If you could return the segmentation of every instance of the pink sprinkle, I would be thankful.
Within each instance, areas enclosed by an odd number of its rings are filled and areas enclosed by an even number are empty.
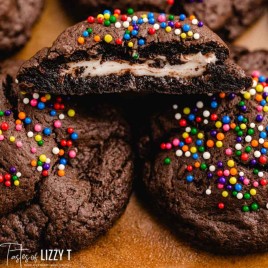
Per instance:
[[[4,136],[2,135],[0,135],[0,141],[3,141],[4,140]]]
[[[243,181],[244,184],[247,185],[248,185],[250,181],[248,180],[250,179],[245,178]]]
[[[172,144],[170,143],[166,143],[166,149],[168,149],[168,150],[172,148]]]
[[[16,128],[17,131],[21,131],[22,129],[22,125],[21,124],[17,124],[15,128]]]
[[[223,176],[229,176],[230,174],[229,170],[224,170],[223,174],[225,175]]]
[[[16,142],[16,146],[19,148],[21,148],[23,144],[21,143],[23,142],[20,141]]]
[[[32,154],[36,153],[37,149],[34,147],[31,148],[31,153],[34,153]]]
[[[36,132],[40,132],[42,130],[42,126],[40,124],[36,124],[34,127],[34,129]]]
[[[159,15],[158,17],[158,21],[161,22],[165,22],[166,20],[166,19],[165,15]]]
[[[223,189],[224,187],[224,185],[219,183],[218,185],[217,183],[217,188],[219,189]]]
[[[60,128],[62,124],[60,120],[56,120],[54,123],[54,127],[56,128]]]
[[[260,76],[260,72],[256,70],[252,72],[252,76],[255,77],[259,77]]]
[[[70,150],[72,151],[69,151],[69,157],[71,158],[75,158],[76,156],[76,152],[74,150]]]
[[[256,181],[254,181],[253,184],[254,187],[258,187],[259,185],[260,184]]]
[[[226,155],[230,156],[231,154],[232,156],[232,150],[233,149],[229,148],[225,150]]]
[[[223,125],[223,130],[226,132],[230,130],[230,126],[228,124],[224,124],[226,125]]]
[[[257,106],[257,111],[260,112],[262,111],[263,107],[261,106]]]
[[[173,145],[176,146],[178,146],[180,142],[179,139],[175,138],[173,141]]]
[[[34,99],[33,98],[30,102],[30,105],[34,107],[37,106],[38,102],[38,100]]]

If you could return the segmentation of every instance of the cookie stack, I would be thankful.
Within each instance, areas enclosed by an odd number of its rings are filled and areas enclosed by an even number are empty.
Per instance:
[[[107,96],[116,95],[122,101],[130,103],[144,98],[151,104],[144,113],[158,110],[142,128],[143,132],[139,140],[139,157],[143,163],[143,182],[155,205],[173,220],[177,228],[195,243],[210,250],[223,252],[242,253],[267,249],[264,230],[255,228],[262,219],[268,217],[266,195],[267,174],[265,169],[268,148],[267,131],[267,79],[255,71],[253,80],[241,68],[230,60],[229,49],[220,38],[193,15],[188,17],[183,14],[177,16],[160,13],[144,12],[135,12],[131,9],[124,15],[118,8],[112,12],[107,10],[95,17],[89,16],[86,20],[67,29],[56,40],[50,48],[44,48],[23,64],[16,62],[2,65],[0,85],[1,102],[0,121],[0,146],[3,153],[0,157],[0,188],[1,194],[0,243],[20,242],[32,252],[45,248],[54,248],[78,250],[90,245],[98,236],[108,230],[126,207],[131,191],[135,167],[130,127],[114,103],[103,103]]]

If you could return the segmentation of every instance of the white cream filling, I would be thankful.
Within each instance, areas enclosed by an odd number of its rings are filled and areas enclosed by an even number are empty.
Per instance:
[[[163,76],[180,77],[184,78],[187,77],[196,77],[202,75],[206,69],[206,66],[210,63],[215,63],[217,60],[215,53],[209,53],[204,55],[200,52],[196,54],[183,55],[181,59],[183,62],[182,64],[170,65],[167,61],[163,68],[157,68],[149,66],[155,62],[154,60],[148,60],[143,63],[131,64],[127,61],[120,60],[116,61],[106,61],[101,63],[101,60],[97,60],[83,61],[72,63],[68,63],[69,68],[62,71],[62,75],[69,74],[75,77],[78,70],[79,76],[84,77],[93,76],[102,76],[114,74],[119,75],[129,72],[136,76],[144,76],[165,77]],[[158,57],[162,59],[166,57]]]

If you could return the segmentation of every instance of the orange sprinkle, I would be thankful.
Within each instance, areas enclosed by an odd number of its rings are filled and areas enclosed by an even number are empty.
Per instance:
[[[63,154],[64,156],[64,150],[62,149],[61,148],[58,155],[62,156]]]
[[[265,141],[263,144],[264,148],[268,148],[268,141]]]
[[[189,147],[186,145],[185,144],[182,148],[182,152],[183,151],[185,152],[189,150]]]
[[[219,95],[220,98],[225,98],[226,94],[223,92],[222,91]]]
[[[42,96],[40,100],[42,101],[40,102],[46,102],[47,100],[45,96],[44,96],[43,97]]]
[[[58,170],[58,176],[62,177],[63,176],[65,175],[65,171],[63,170]]]
[[[237,175],[237,169],[235,168],[231,168],[230,170],[230,174],[233,176]]]
[[[36,167],[37,165],[37,161],[36,160],[32,160],[31,162],[31,166]]]
[[[85,43],[85,39],[84,38],[80,36],[77,40],[78,43],[80,44],[84,44]]]
[[[94,41],[96,42],[100,42],[100,40],[101,40],[99,35],[95,35],[97,36],[94,36]]]
[[[21,120],[17,119],[15,122],[17,126],[18,125],[22,124]]]
[[[212,140],[208,140],[207,142],[207,146],[211,148],[214,146],[214,141]]]
[[[190,15],[189,19],[192,20],[196,18],[194,15]]]
[[[133,29],[133,26],[129,26],[128,29],[130,31],[134,30]]]
[[[263,99],[261,94],[257,94],[255,98],[257,102],[258,100],[258,102],[261,101]]]
[[[200,163],[199,162],[195,162],[194,166],[197,168],[201,167],[200,166]]]
[[[217,136],[216,136],[219,141],[222,141],[225,137],[223,133],[218,133]]]
[[[20,118],[18,119],[24,120],[26,118],[26,114],[23,112],[19,112],[18,117]]]
[[[235,123],[231,123],[230,126],[231,129],[235,129],[236,125]]]
[[[258,145],[258,141],[256,140],[252,140],[251,144],[253,147],[257,147]]]

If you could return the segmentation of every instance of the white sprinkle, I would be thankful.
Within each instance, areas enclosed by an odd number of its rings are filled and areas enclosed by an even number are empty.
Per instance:
[[[176,156],[180,157],[180,156],[184,155],[183,154],[182,150],[177,150],[176,152]]]
[[[205,117],[209,117],[210,116],[210,112],[207,110],[206,109],[203,113],[204,118]]]
[[[265,88],[264,86],[264,90],[263,88],[264,92],[268,92],[268,86],[266,86]]]
[[[56,155],[57,154],[58,154],[60,150],[58,149],[60,148],[55,147],[52,149],[52,153]]]
[[[260,151],[255,151],[254,154],[255,157],[258,158],[261,156],[261,155]]]
[[[194,39],[198,40],[200,37],[199,33],[196,33],[193,35]]]
[[[182,116],[181,115],[180,113],[176,113],[175,115],[175,119],[180,120]]]
[[[30,130],[27,134],[28,137],[31,138],[33,137],[34,133],[31,131]]]
[[[242,199],[243,198],[243,194],[242,193],[238,193],[236,197],[238,198],[236,199]]]
[[[127,21],[130,22],[132,21],[132,18],[131,17],[127,17]]]
[[[260,144],[263,144],[265,140],[262,138],[260,138],[259,141]]]
[[[174,30],[175,35],[180,35],[181,34],[181,30],[179,29],[175,29],[175,32]]]
[[[243,177],[244,176],[244,172],[240,171],[242,172],[239,172],[239,176]]]
[[[137,16],[133,16],[132,19],[133,21],[137,21],[138,19],[138,17]]]
[[[116,28],[121,28],[121,23],[120,22],[116,22],[115,25]]]
[[[48,165],[51,161],[51,159],[49,158],[48,159],[47,157],[46,162]]]
[[[267,202],[266,207],[268,210],[268,204]]]
[[[174,110],[178,109],[178,105],[174,104],[173,107]]]
[[[253,87],[256,87],[257,85],[257,81],[253,80]]]
[[[263,125],[259,125],[258,128],[259,131],[263,131],[264,127]]]
[[[33,96],[34,99],[38,99],[39,98],[39,94],[38,93],[34,93]]]
[[[211,195],[211,189],[207,189],[206,192],[207,195]]]
[[[197,19],[193,19],[192,22],[193,25],[197,25],[198,24],[198,20]]]
[[[129,26],[129,22],[128,21],[124,21],[123,23],[123,27],[126,28],[130,27]]]
[[[156,23],[153,25],[153,27],[155,30],[159,30],[160,29],[160,25]]]
[[[38,166],[37,169],[37,171],[41,172],[43,170],[42,166]]]
[[[252,138],[251,136],[247,135],[245,138],[246,143],[247,142],[251,142]]]
[[[242,149],[242,145],[238,143],[235,145],[235,149],[237,150],[241,150]]]
[[[19,83],[18,79],[15,79],[15,83],[18,84]]]
[[[255,126],[255,123],[251,123],[250,126],[250,128],[255,128],[256,124]]]
[[[210,159],[211,155],[209,152],[204,152],[203,157],[206,161],[207,160]]]
[[[208,124],[209,122],[206,118],[203,122],[204,124]]]
[[[216,170],[216,167],[213,165],[212,164],[209,168],[210,171],[212,172]]]
[[[22,174],[19,172],[17,172],[16,175],[18,178],[21,177]]]
[[[196,104],[196,106],[197,108],[202,109],[204,107],[204,103],[202,101],[198,101]]]
[[[66,167],[62,164],[61,163],[58,167],[59,170],[64,170],[65,168]]]
[[[191,153],[192,152],[189,151],[185,152],[185,156],[188,157],[192,156],[191,155]]]
[[[62,120],[66,117],[65,116],[64,114],[60,114],[59,117],[60,120]]]
[[[255,94],[256,96],[256,90],[252,88],[252,89],[249,90],[250,95],[254,96]]]
[[[29,104],[30,100],[28,98],[24,98],[23,101],[24,104]]]
[[[146,23],[148,22],[148,18],[144,17],[146,18],[143,18],[143,22]]]
[[[186,132],[190,133],[191,131],[191,127],[186,127],[185,130]]]
[[[264,175],[264,173],[262,172],[258,172],[258,176],[261,177],[265,176]]]

